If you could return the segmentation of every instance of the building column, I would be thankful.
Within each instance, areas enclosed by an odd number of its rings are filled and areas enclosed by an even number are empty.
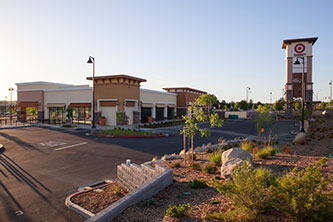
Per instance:
[[[163,115],[163,119],[166,120],[168,119],[168,107],[166,103],[164,108],[163,112],[164,110]]]
[[[154,102],[152,109],[152,117],[153,121],[156,121],[156,106]]]

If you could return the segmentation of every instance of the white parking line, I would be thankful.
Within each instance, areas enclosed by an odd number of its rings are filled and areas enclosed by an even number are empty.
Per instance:
[[[56,151],[57,151],[70,148],[83,145],[87,144],[87,142],[81,142],[83,143],[75,144],[67,146],[54,149]]]

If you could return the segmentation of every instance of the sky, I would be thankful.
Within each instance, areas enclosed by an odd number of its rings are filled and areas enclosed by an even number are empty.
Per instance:
[[[319,37],[313,48],[313,66],[314,100],[323,100],[329,96],[329,82],[333,77],[332,55],[333,47],[333,1],[318,1],[296,0],[292,1],[254,0],[249,1],[199,0],[120,0],[93,1],[73,0],[24,1],[0,0],[0,101],[10,96],[9,87],[16,89],[15,82],[46,81],[74,84],[92,84],[85,78],[92,75],[92,65],[86,63],[90,55],[96,58],[96,76],[102,75],[125,74],[147,79],[146,83],[141,84],[142,88],[160,90],[164,87],[190,87],[206,91],[217,96],[219,100],[238,101],[246,98],[246,86],[252,89],[248,97],[254,101],[270,102],[270,91],[274,102],[282,96],[286,77],[285,52],[281,47],[284,39],[308,37]],[[16,100],[16,90],[12,97]]]

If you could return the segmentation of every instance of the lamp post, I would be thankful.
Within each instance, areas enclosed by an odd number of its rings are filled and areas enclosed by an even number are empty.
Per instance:
[[[11,87],[9,88],[10,94],[10,107],[9,112],[10,110],[10,121],[12,121],[12,91],[15,90]]]
[[[89,64],[93,64],[93,79],[92,77],[93,83],[92,104],[92,109],[91,113],[92,119],[92,126],[91,131],[93,134],[96,130],[95,119],[95,78],[94,80],[95,76],[95,58],[91,56],[89,56],[89,58],[87,62]]]
[[[304,127],[304,106],[305,100],[304,102],[305,98],[305,88],[304,71],[304,57],[297,57],[295,62],[293,63],[297,65],[300,64],[301,64],[299,61],[300,58],[302,61],[302,81],[301,79],[302,89],[302,113],[301,132],[305,132]]]
[[[7,116],[7,98],[9,97],[5,96],[5,116]]]
[[[330,88],[330,104],[332,100],[332,80],[328,83],[331,87]]]
[[[251,88],[250,87],[246,87],[246,101],[248,104],[248,98],[249,90],[251,90]]]
[[[272,106],[272,92],[270,92],[270,103]]]

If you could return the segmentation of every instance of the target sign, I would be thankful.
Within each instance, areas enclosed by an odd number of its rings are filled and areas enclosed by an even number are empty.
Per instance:
[[[305,45],[301,43],[297,44],[296,44],[294,49],[296,53],[303,53],[305,50]]]

